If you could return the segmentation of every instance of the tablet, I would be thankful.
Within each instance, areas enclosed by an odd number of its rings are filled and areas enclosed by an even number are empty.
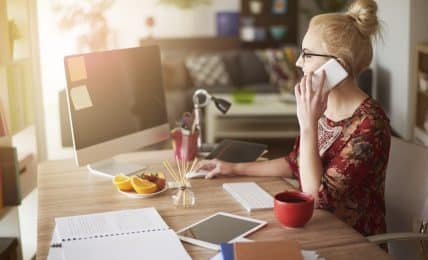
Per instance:
[[[221,243],[233,242],[259,229],[267,224],[268,222],[222,212],[219,212],[208,217],[177,232],[177,234],[180,238],[183,241],[197,245],[210,249],[219,250]]]

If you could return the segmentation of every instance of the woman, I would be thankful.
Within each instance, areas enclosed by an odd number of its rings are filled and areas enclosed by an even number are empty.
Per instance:
[[[318,15],[312,19],[302,44],[302,53],[296,64],[304,73],[302,80],[295,87],[295,94],[297,101],[297,115],[300,128],[300,132],[292,151],[288,156],[270,161],[232,164],[214,159],[200,162],[198,167],[210,171],[206,178],[228,175],[269,176],[297,177],[302,191],[312,194],[318,208],[329,210],[364,235],[371,235],[385,232],[384,182],[390,144],[390,133],[389,120],[376,102],[365,94],[358,86],[356,78],[362,71],[368,67],[372,59],[372,39],[378,33],[377,4],[372,0],[356,0],[346,13],[334,13]],[[322,85],[312,87],[312,72],[333,57],[347,70],[349,76],[329,92],[323,90]]]

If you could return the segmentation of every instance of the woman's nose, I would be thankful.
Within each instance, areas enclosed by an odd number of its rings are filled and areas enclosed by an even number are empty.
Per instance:
[[[296,66],[300,68],[304,67],[303,66],[303,59],[301,54],[296,62]]]

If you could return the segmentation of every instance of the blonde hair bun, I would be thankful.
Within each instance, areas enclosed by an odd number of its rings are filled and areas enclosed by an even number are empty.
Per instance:
[[[375,36],[378,32],[379,28],[379,24],[378,19],[376,14],[377,12],[377,3],[373,0],[355,0],[350,6],[346,14],[354,20],[357,27],[362,34],[368,37]]]

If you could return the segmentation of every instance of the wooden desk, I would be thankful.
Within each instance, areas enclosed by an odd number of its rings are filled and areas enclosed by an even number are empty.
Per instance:
[[[272,177],[256,178],[221,178],[212,180],[196,179],[191,181],[196,198],[196,204],[194,208],[188,209],[175,209],[172,203],[171,196],[173,191],[169,190],[159,196],[149,199],[131,199],[117,192],[109,179],[90,174],[86,169],[76,167],[73,160],[47,161],[39,165],[38,192],[39,196],[38,217],[38,238],[37,253],[38,259],[46,259],[53,229],[55,217],[99,212],[152,206],[156,208],[169,226],[175,230],[180,229],[218,211],[223,211],[268,221],[268,225],[247,238],[256,240],[279,239],[296,239],[304,249],[316,250],[320,255],[332,259],[363,259],[374,259],[390,259],[386,253],[374,245],[370,244],[365,238],[328,212],[316,209],[310,222],[302,229],[284,229],[277,222],[271,210],[260,211],[249,214],[229,195],[221,189],[224,182],[255,181],[263,188],[272,194],[291,188],[289,184],[281,179]],[[152,170],[164,170],[160,160],[167,159],[173,160],[173,154],[170,150],[128,154],[118,157],[118,160],[144,163]],[[190,255],[195,259],[207,259],[217,252],[185,243],[184,245]]]

